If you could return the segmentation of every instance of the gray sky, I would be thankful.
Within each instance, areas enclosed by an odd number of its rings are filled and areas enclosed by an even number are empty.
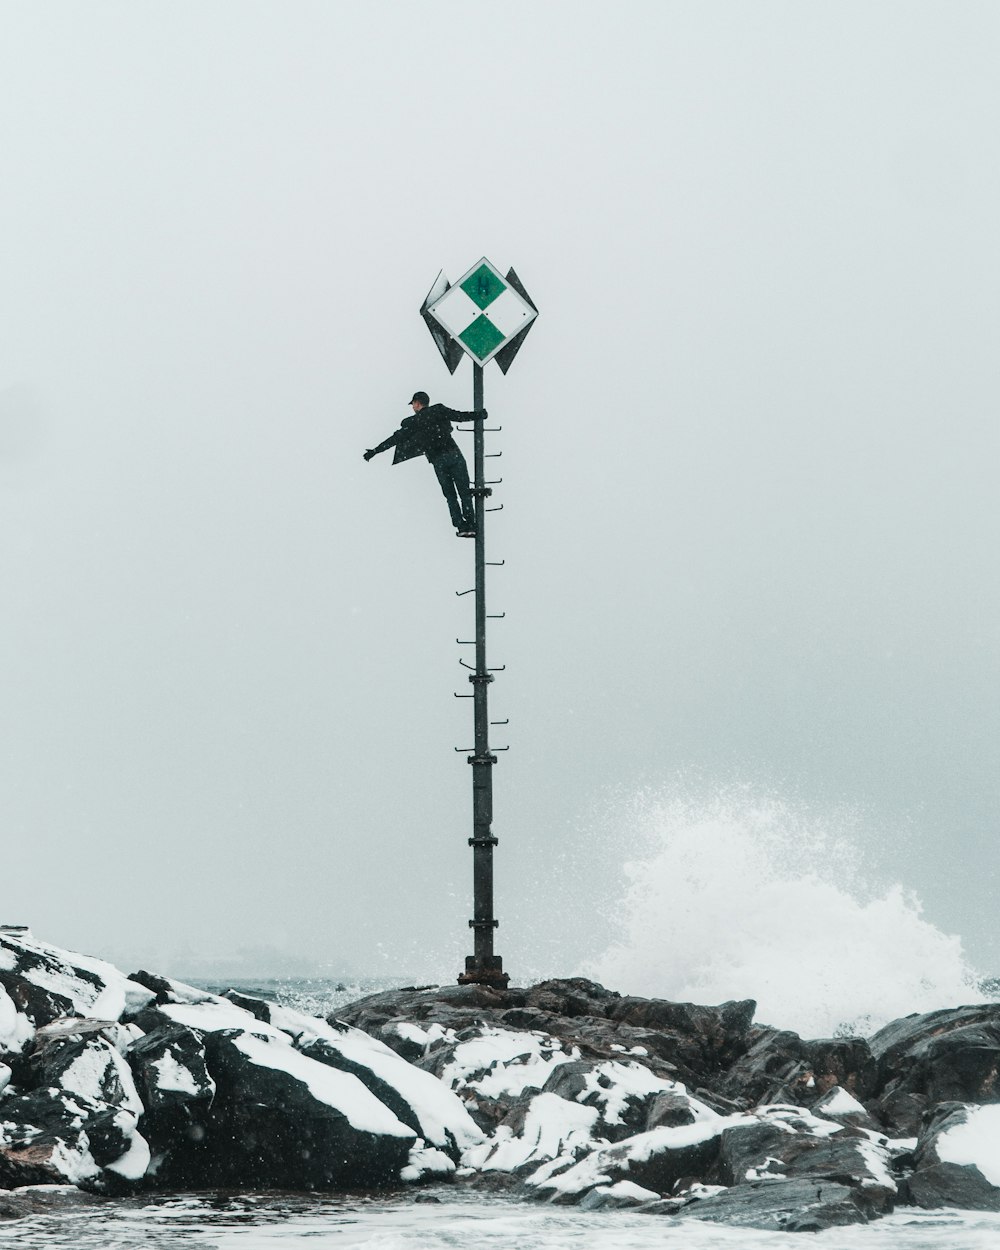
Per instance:
[[[416,311],[440,267],[454,279],[482,255],[519,274],[543,313],[508,377],[488,368],[485,401],[502,426],[503,486],[491,539],[496,624],[490,658],[509,667],[491,691],[513,747],[495,772],[499,946],[510,969],[569,969],[607,939],[596,916],[634,842],[615,805],[642,787],[744,785],[849,819],[877,874],[900,879],[985,970],[1000,971],[995,902],[998,882],[998,422],[1000,10],[991,3],[548,3],[74,2],[0,3],[0,565],[2,916],[62,944],[147,959],[261,944],[360,969],[405,969],[470,951],[469,768],[451,749],[471,740],[455,641],[471,627],[471,544],[456,542],[429,466],[362,462],[361,451],[392,432],[416,386],[461,409],[472,405],[469,364],[449,378]]]

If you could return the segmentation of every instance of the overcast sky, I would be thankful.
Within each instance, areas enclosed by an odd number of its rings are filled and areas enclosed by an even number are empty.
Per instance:
[[[614,813],[639,788],[746,786],[849,821],[877,873],[900,880],[985,971],[998,971],[998,417],[1000,10],[994,3],[847,2],[413,3],[288,0],[0,2],[0,846],[0,917],[63,945],[150,960],[261,945],[361,970],[404,970],[471,952],[470,769],[451,748],[472,742],[456,637],[471,636],[471,544],[456,542],[429,465],[360,457],[398,424],[416,387],[458,408],[472,407],[469,363],[450,378],[417,312],[439,268],[455,279],[482,256],[516,269],[542,313],[508,377],[489,366],[485,386],[504,478],[490,533],[491,579],[491,661],[508,665],[490,692],[512,748],[495,771],[499,937],[507,968],[569,970],[606,940],[594,912],[613,892],[632,834]]]

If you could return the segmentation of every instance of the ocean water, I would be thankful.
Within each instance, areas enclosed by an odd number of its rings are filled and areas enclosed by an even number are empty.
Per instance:
[[[818,1234],[770,1233],[626,1212],[583,1213],[570,1209],[439,1188],[388,1195],[347,1195],[324,1197],[278,1193],[175,1194],[154,1199],[119,1200],[0,1224],[0,1248],[15,1250],[270,1250],[369,1247],[373,1250],[667,1250],[789,1250],[799,1236],[822,1250],[995,1250],[1000,1244],[1000,1214],[902,1211],[869,1225],[827,1230]]]

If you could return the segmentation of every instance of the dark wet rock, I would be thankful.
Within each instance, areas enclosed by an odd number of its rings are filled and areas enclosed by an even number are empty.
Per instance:
[[[9,1221],[24,1218],[33,1213],[28,1203],[22,1199],[4,1194],[0,1191],[0,1221]]]
[[[718,1007],[629,997],[613,1002],[607,1016],[613,1021],[657,1034],[667,1042],[662,1055],[690,1072],[711,1074],[725,1068],[746,1050],[756,1004],[753,1000],[727,1002]]]
[[[878,1062],[883,1101],[895,1094],[914,1094],[926,1097],[929,1104],[947,1101],[986,1103],[1000,1101],[1000,1004],[992,1003],[924,1013],[893,1022],[874,1035],[869,1044]]]
[[[867,1040],[855,1037],[815,1039],[806,1042],[806,1053],[815,1081],[815,1093],[823,1097],[835,1086],[842,1088],[860,1103],[865,1103],[873,1097],[878,1084],[878,1065]]]
[[[672,1091],[665,1091],[654,1096],[649,1107],[644,1127],[649,1130],[661,1127],[673,1127],[694,1123],[696,1118],[692,1108],[690,1098],[684,1093]]]
[[[611,1014],[611,1010],[620,1002],[620,994],[606,989],[595,982],[580,978],[548,980],[532,986],[525,993],[525,1007],[553,1015],[574,1018],[583,1016],[602,1017]]]
[[[925,1209],[956,1208],[967,1210],[1000,1211],[1000,1189],[990,1184],[976,1166],[951,1163],[934,1163],[916,1172],[904,1182],[903,1192],[908,1203]]]
[[[272,1004],[266,1000],[251,996],[229,988],[222,996],[244,1010],[248,1012],[257,1019],[264,1022],[270,1022]]]
[[[811,1074],[805,1043],[795,1032],[767,1028],[756,1030],[748,1049],[735,1060],[717,1086],[720,1093],[747,1106],[763,1103],[788,1102],[800,1103],[808,1094],[808,1084]]]
[[[927,1096],[893,1088],[874,1103],[874,1111],[880,1121],[893,1136],[904,1138],[916,1137],[928,1107]]]
[[[72,1185],[45,1184],[20,1187],[10,1191],[0,1190],[0,1219],[15,1219],[35,1215],[69,1211],[86,1206],[91,1206],[107,1201],[105,1196],[83,1191]]]
[[[793,1178],[785,1180],[752,1181],[704,1198],[695,1199],[673,1213],[677,1219],[696,1219],[755,1229],[792,1232],[817,1232],[827,1228],[868,1222],[882,1213],[881,1205],[869,1201],[866,1191],[830,1180]]]
[[[839,1085],[860,1101],[871,1098],[877,1086],[878,1067],[867,1043],[858,1038],[803,1040],[794,1032],[771,1029],[757,1030],[748,1050],[735,1061],[719,1085],[720,1092],[729,1097],[743,1099],[746,1106],[764,1103],[792,1103],[809,1107],[835,1086]]]

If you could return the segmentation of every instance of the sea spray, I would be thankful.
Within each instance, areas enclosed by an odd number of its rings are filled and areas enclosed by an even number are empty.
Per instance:
[[[899,884],[874,883],[864,864],[860,831],[832,834],[810,809],[773,798],[758,799],[741,789],[704,801],[669,795],[643,794],[631,804],[631,841],[641,855],[627,864],[624,896],[613,907],[619,931],[612,945],[583,971],[620,992],[708,1003],[751,997],[758,1001],[757,1020],[815,1037],[848,1032],[868,1033],[900,1015],[984,1000],[957,936],[946,935],[923,917],[919,898]]]

